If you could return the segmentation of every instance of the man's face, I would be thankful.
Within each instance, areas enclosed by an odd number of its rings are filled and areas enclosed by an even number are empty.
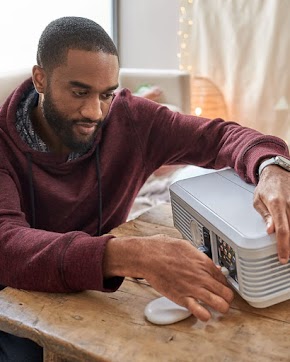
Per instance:
[[[117,57],[113,55],[100,52],[92,52],[77,50],[69,50],[66,64],[54,69],[51,75],[46,77],[46,84],[41,105],[42,112],[46,122],[44,129],[46,129],[46,138],[49,138],[48,143],[52,144],[54,148],[78,152],[86,152],[92,145],[101,123],[107,115],[114,95],[114,91],[118,85],[118,75],[119,69]]]
[[[44,100],[42,104],[42,108],[43,114],[48,124],[55,134],[57,134],[59,138],[66,147],[72,151],[79,152],[85,152],[90,149],[93,143],[99,127],[103,118],[99,119],[92,120],[87,118],[81,117],[78,119],[69,118],[65,113],[58,109],[52,98],[52,92],[51,87],[48,83],[48,85]],[[83,127],[83,132],[76,132],[74,128],[79,127]]]

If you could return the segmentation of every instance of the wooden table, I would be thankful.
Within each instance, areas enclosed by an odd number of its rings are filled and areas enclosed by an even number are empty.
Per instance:
[[[236,361],[290,361],[290,300],[265,309],[255,309],[242,300],[237,293],[229,312],[225,316],[214,312],[212,320],[206,323],[198,321],[193,316],[181,322],[166,326],[155,326],[144,319],[143,311],[148,302],[160,295],[144,282],[137,282],[132,279],[127,279],[118,291],[110,294],[92,291],[72,294],[55,294],[31,292],[7,288],[0,292],[0,329],[19,336],[30,338],[45,348],[45,361],[114,361],[118,362],[161,361],[221,361],[225,362]],[[173,228],[170,205],[166,204],[151,210],[135,220],[124,224],[112,231],[116,235],[150,235],[162,233],[181,238],[179,233]]]

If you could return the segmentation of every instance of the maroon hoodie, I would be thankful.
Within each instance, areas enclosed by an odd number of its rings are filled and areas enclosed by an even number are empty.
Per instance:
[[[62,292],[78,291],[89,289],[107,291],[114,291],[121,285],[122,277],[103,280],[102,263],[106,242],[113,236],[106,234],[113,228],[125,221],[137,193],[150,174],[163,164],[193,164],[210,168],[233,167],[246,182],[257,183],[256,175],[257,167],[263,158],[279,154],[288,156],[287,148],[284,142],[276,137],[266,136],[247,128],[243,128],[232,122],[225,122],[220,119],[210,120],[171,112],[167,108],[145,99],[132,96],[128,90],[123,90],[117,94],[102,128],[97,135],[93,148],[85,155],[75,160],[68,162],[61,156],[51,153],[45,153],[32,150],[20,137],[15,127],[15,112],[22,96],[31,85],[31,80],[27,80],[9,97],[0,110],[0,284],[13,287],[39,291]],[[101,177],[102,211],[102,236],[94,236],[98,227],[100,198],[98,192],[98,181]],[[100,171],[98,176],[96,164],[96,154],[99,148]]]

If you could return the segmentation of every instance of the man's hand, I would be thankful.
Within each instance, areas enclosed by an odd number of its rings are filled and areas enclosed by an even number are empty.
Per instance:
[[[290,173],[278,166],[274,165],[269,165],[262,171],[259,182],[256,188],[254,196],[254,207],[262,216],[267,226],[267,230],[268,234],[276,232],[277,246],[279,259],[282,264],[287,263],[289,259],[290,245],[289,247],[290,237]]]
[[[156,262],[152,264],[151,269],[147,271],[146,279],[154,288],[162,294],[178,304],[183,306],[190,310],[199,320],[206,321],[210,319],[211,314],[201,302],[219,312],[226,313],[233,298],[233,293],[227,285],[226,279],[219,268],[218,269],[211,259],[194,247],[187,241],[178,239],[169,239],[167,236],[161,235],[154,236],[157,246],[160,242],[162,257],[160,261],[156,257]]]
[[[187,241],[180,239],[171,238],[165,235],[158,235],[149,237],[121,238],[110,239],[108,243],[105,255],[104,270],[104,275],[109,276],[128,276],[145,278],[151,285],[156,290],[174,302],[189,309],[197,318],[203,321],[209,320],[211,315],[206,306],[208,306],[221,313],[226,313],[233,298],[233,292],[228,286],[225,278],[220,269],[218,269],[211,259],[194,247]]]

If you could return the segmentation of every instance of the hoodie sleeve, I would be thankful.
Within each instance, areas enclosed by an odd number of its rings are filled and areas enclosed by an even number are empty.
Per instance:
[[[128,91],[124,91],[123,96],[124,103],[128,113],[130,112],[136,132],[139,136],[139,141],[144,153],[144,157],[150,170],[154,170],[163,164],[193,164],[201,167],[219,169],[226,167],[234,168],[241,178],[247,182],[256,184],[258,180],[257,171],[262,160],[277,155],[283,155],[289,157],[289,152],[286,143],[280,138],[263,134],[253,129],[241,126],[235,122],[227,122],[219,118],[212,120],[173,112],[160,104],[137,97],[131,96]],[[162,152],[159,151],[162,144]]]
[[[1,168],[0,173],[0,233],[1,237],[0,254],[0,285],[29,290],[52,292],[70,292],[90,289],[110,292],[116,290],[121,284],[124,278],[118,277],[104,280],[102,268],[104,252],[107,241],[114,236],[106,235],[98,237],[93,237],[83,232],[74,231],[62,234],[43,230],[34,229],[29,226],[21,209],[20,200],[16,186],[6,169]]]

